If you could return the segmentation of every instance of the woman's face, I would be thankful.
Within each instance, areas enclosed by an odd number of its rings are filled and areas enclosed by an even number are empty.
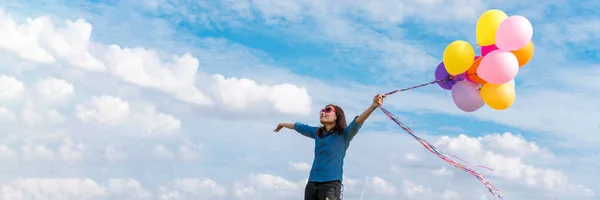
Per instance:
[[[320,119],[321,123],[331,123],[335,122],[337,118],[335,112],[337,111],[331,106],[327,106],[321,110],[320,113]]]

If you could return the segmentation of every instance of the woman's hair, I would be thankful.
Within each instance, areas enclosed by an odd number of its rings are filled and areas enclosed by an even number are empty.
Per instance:
[[[345,127],[346,129],[347,124],[345,116],[343,109],[338,106],[333,104],[330,104],[325,107],[329,106],[333,107],[335,110],[336,119],[334,128],[330,131],[332,131],[336,134],[343,134]],[[320,126],[317,131],[317,135],[321,135],[324,131],[325,133],[325,128],[324,126]]]

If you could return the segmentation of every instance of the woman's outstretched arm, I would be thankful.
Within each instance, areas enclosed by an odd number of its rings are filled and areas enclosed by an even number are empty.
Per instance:
[[[311,138],[315,139],[316,130],[319,128],[300,123],[298,122],[294,123],[282,122],[280,123],[279,123],[274,131],[275,132],[279,132],[282,128],[286,127],[284,128],[292,129],[305,136]]]
[[[362,113],[353,120],[345,130],[345,135],[347,139],[348,142],[352,140],[362,126],[362,125],[375,109],[382,105],[383,101],[383,98],[385,98],[385,95],[383,95],[377,94],[373,99],[373,104]]]
[[[356,122],[360,124],[364,123],[367,119],[372,113],[375,109],[382,105],[383,101],[383,99],[387,96],[378,94],[373,98],[373,102],[372,105],[368,108],[361,114],[356,118]]]
[[[282,122],[280,123],[279,123],[274,131],[274,132],[278,132],[283,128],[294,129],[294,124],[292,123]]]

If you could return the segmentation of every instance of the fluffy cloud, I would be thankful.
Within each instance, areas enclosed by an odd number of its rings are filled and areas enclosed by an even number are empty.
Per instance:
[[[310,171],[311,165],[307,163],[303,162],[289,162],[289,164],[293,169],[304,172],[308,172]]]
[[[14,77],[7,76],[5,75],[1,75],[0,78],[0,85],[2,85],[0,96],[3,100],[13,100],[19,97],[24,93],[24,83],[18,80]]]
[[[74,94],[74,89],[73,85],[62,79],[59,79],[52,77],[38,80],[35,84],[35,88],[37,93],[42,100],[46,102],[53,103],[62,103],[67,101],[69,97]]]
[[[128,103],[120,98],[106,95],[101,96],[95,96],[90,99],[86,105],[77,105],[76,108],[77,110],[76,117],[80,120],[85,123],[92,121],[98,122],[107,125],[112,126],[117,125],[121,123],[129,116],[130,108]]]
[[[274,85],[276,86],[260,85],[252,80],[247,79],[227,78],[218,74],[213,76],[215,83],[214,88],[217,95],[223,103],[223,107],[227,109],[240,109],[248,107],[248,104],[267,101],[272,103],[273,108],[282,113],[291,114],[296,114],[305,115],[309,114],[311,103],[310,97],[306,88],[288,84]]]
[[[477,138],[471,138],[462,134],[455,138],[444,136],[435,142],[437,146],[442,148],[447,149],[455,154],[463,155],[466,160],[478,160],[480,163],[466,163],[473,166],[480,165],[493,169],[492,173],[483,168],[479,170],[485,174],[492,174],[495,176],[500,176],[509,180],[544,190],[556,192],[562,195],[570,195],[579,194],[586,196],[595,194],[589,188],[585,188],[578,184],[571,183],[565,174],[559,170],[548,168],[541,168],[525,163],[536,163],[532,161],[526,162],[523,158],[539,157],[548,159],[548,155],[553,155],[549,152],[544,152],[540,151],[536,144],[523,140],[522,136],[516,136],[509,133],[504,133],[503,135],[495,134]],[[491,151],[499,146],[508,147],[514,147],[509,150],[516,151],[520,151],[520,153],[511,155],[511,151]]]
[[[0,27],[0,31],[7,34],[5,42],[0,43],[0,47],[24,59],[45,64],[55,64],[59,62],[91,72],[105,72],[127,83],[142,87],[164,92],[182,101],[199,105],[214,105],[212,98],[200,90],[196,83],[198,74],[199,60],[188,53],[181,55],[173,55],[169,58],[155,51],[139,47],[134,48],[122,47],[115,45],[107,45],[91,41],[92,25],[82,19],[64,21],[66,26],[59,26],[53,23],[49,17],[40,17],[32,19],[23,24],[17,23],[12,15],[2,11],[0,17],[4,25]],[[232,108],[244,108],[244,102],[230,102],[236,99],[229,98],[226,94],[232,95],[232,91],[256,92],[258,96],[248,101],[266,101],[271,103],[276,110],[286,113],[307,114],[311,101],[304,87],[291,84],[257,86],[245,85],[244,81],[249,81],[256,85],[253,80],[231,78],[226,81],[222,76],[216,74],[214,84],[223,103]],[[37,84],[38,93],[46,100],[57,100],[73,93],[73,85],[63,80],[45,79]],[[3,76],[0,81],[7,83],[1,97],[10,98],[17,98],[23,86],[9,77]],[[269,87],[268,92],[260,93],[260,87]],[[58,95],[53,97],[48,95]]]

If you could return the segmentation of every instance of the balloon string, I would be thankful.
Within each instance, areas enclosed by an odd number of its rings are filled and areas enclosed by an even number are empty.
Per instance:
[[[385,114],[393,121],[403,129],[420,143],[428,150],[432,153],[441,159],[453,166],[476,177],[488,190],[492,194],[496,200],[504,200],[503,196],[499,190],[493,186],[490,182],[485,179],[484,175],[468,166],[462,164],[445,155],[446,154],[425,140],[419,137],[407,126],[400,122],[396,116],[384,108],[380,106],[380,110]],[[446,81],[454,78],[456,76],[450,76],[450,77],[406,88],[392,91],[385,94],[388,95],[421,87],[437,83],[442,81]],[[450,154],[453,157],[463,162],[468,165],[468,163],[454,155]],[[494,171],[494,170],[488,167],[478,165],[477,167],[485,168]]]
[[[433,81],[426,83],[421,84],[406,88],[394,90],[384,94],[387,95],[385,96],[399,92],[407,91],[410,90],[426,86],[440,82],[451,80],[452,80],[458,77],[460,75],[453,75],[455,76],[450,76],[446,78]],[[476,73],[472,73],[474,74],[464,74],[465,78],[467,76],[476,75]]]

